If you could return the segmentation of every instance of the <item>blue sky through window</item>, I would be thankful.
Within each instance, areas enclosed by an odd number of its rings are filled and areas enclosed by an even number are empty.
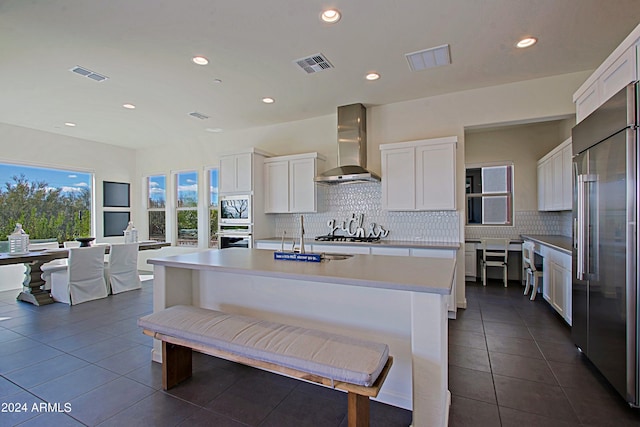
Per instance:
[[[64,193],[76,193],[83,189],[91,190],[91,174],[72,171],[34,167],[6,164],[0,164],[0,184],[4,190],[6,183],[14,183],[12,176],[17,176],[24,175],[29,182],[42,181],[46,182],[50,188],[60,189]]]

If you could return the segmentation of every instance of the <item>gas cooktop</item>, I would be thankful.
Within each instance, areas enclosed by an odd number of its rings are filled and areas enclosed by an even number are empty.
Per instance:
[[[358,242],[371,243],[380,241],[380,237],[361,237],[338,235],[332,235],[324,235],[315,237],[315,241],[334,242]]]

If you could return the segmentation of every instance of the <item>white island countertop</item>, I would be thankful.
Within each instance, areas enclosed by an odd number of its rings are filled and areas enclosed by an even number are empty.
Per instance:
[[[195,270],[216,271],[231,273],[240,273],[248,275],[304,280],[394,290],[432,293],[446,295],[450,294],[455,272],[456,259],[399,257],[371,255],[354,255],[350,258],[339,260],[324,260],[320,262],[287,261],[274,259],[273,251],[266,250],[234,248],[220,250],[214,249],[196,253],[149,259],[149,264]]]

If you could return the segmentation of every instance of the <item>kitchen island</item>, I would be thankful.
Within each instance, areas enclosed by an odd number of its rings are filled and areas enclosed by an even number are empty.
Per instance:
[[[236,248],[201,252],[148,260],[154,267],[154,312],[180,303],[336,333],[388,344],[395,362],[377,400],[397,406],[413,410],[413,426],[446,426],[450,399],[447,376],[447,300],[455,276],[455,259],[398,257],[371,255],[355,255],[341,259],[329,259],[318,263],[274,260],[273,251]],[[161,362],[161,342],[154,342],[153,361]]]

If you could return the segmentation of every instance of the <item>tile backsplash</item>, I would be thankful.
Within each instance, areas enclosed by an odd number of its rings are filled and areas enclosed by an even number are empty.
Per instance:
[[[420,212],[395,212],[383,211],[381,203],[381,183],[358,183],[356,184],[341,184],[322,187],[319,192],[319,204],[324,205],[321,213],[304,214],[305,232],[306,237],[313,237],[328,234],[331,230],[327,223],[333,219],[338,224],[348,220],[352,214],[364,214],[363,228],[367,231],[370,223],[374,223],[390,231],[387,239],[393,240],[438,242],[455,243],[461,240],[459,229],[459,213],[454,211]],[[292,237],[299,235],[299,226],[300,214],[276,214],[275,219],[276,235],[281,237],[283,232]]]
[[[517,238],[522,234],[554,235],[571,236],[572,232],[571,222],[572,216],[570,211],[562,212],[519,211],[515,211],[514,226],[465,226],[465,239],[479,239],[484,237],[507,238]]]
[[[381,203],[381,183],[358,183],[324,186],[319,189],[318,201],[323,207],[320,213],[304,214],[305,228],[305,236],[309,238],[330,233],[328,222],[333,219],[338,225],[350,218],[352,214],[364,214],[363,226],[366,234],[370,223],[375,223],[390,232],[387,238],[391,240],[457,243],[464,239],[459,232],[460,223],[465,221],[459,216],[465,212],[447,211],[423,212],[399,212],[383,211]],[[464,226],[465,239],[477,239],[485,237],[503,237],[518,238],[522,234],[558,235],[571,236],[571,212],[516,211],[515,215],[514,226]],[[276,237],[282,236],[284,231],[289,238],[299,236],[299,228],[300,214],[275,214]]]

